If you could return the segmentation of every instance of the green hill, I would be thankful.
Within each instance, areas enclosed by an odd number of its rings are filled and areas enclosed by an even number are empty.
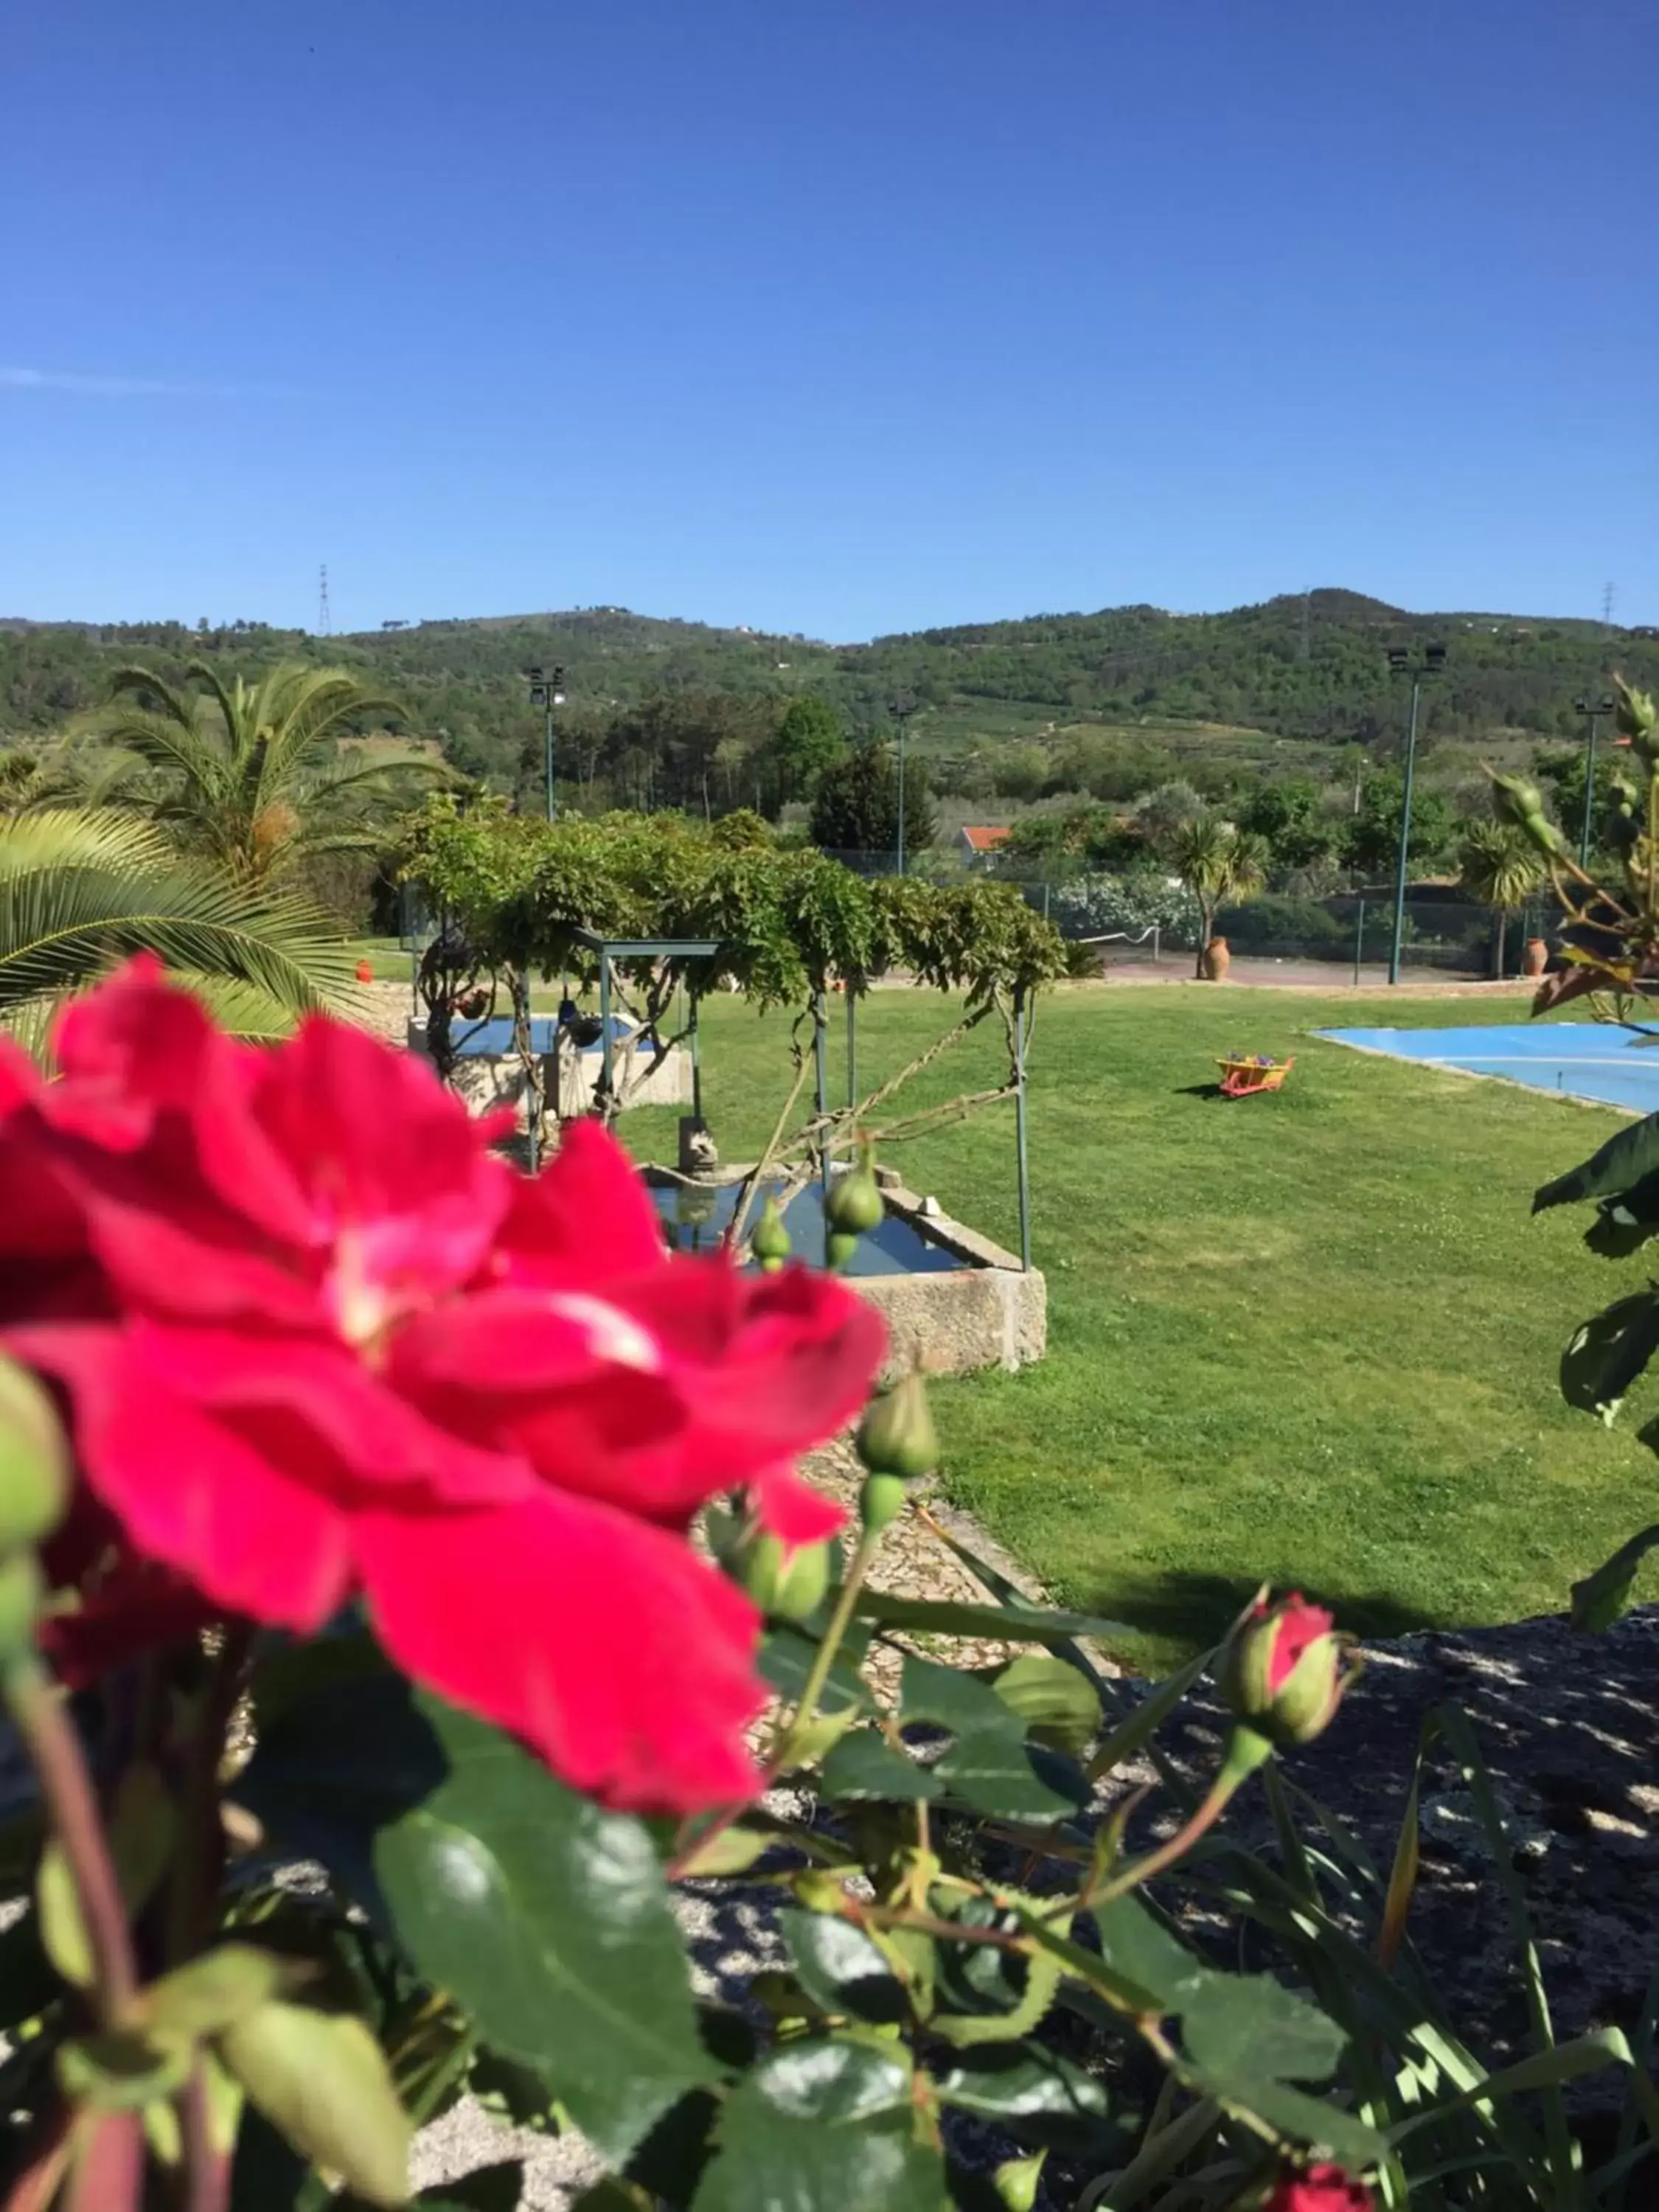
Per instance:
[[[510,784],[538,755],[542,722],[526,698],[525,670],[562,662],[569,698],[560,725],[564,774],[595,797],[721,806],[763,795],[756,764],[783,702],[801,690],[823,693],[851,729],[883,726],[897,700],[913,708],[913,738],[964,792],[1006,746],[1034,741],[1058,754],[1082,741],[1121,755],[1127,780],[1213,763],[1234,772],[1341,767],[1339,749],[1391,744],[1403,720],[1403,686],[1388,672],[1385,647],[1444,641],[1449,660],[1431,693],[1430,730],[1444,766],[1517,740],[1570,737],[1579,726],[1571,701],[1616,665],[1639,684],[1659,688],[1659,634],[1569,620],[1479,613],[1415,615],[1347,591],[1321,590],[1218,614],[1184,616],[1143,606],[959,626],[843,645],[639,616],[618,608],[419,623],[327,639],[252,624],[192,630],[181,624],[0,623],[0,739],[47,733],[101,696],[111,668],[134,659],[176,672],[195,653],[248,670],[291,654],[358,666],[408,703],[410,728],[437,738],[463,769]]]

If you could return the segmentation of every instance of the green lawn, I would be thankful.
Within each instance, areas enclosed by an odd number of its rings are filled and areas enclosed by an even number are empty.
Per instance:
[[[1530,1192],[1621,1126],[1616,1115],[1350,1052],[1307,1036],[1318,1026],[1389,1022],[1416,1026],[1522,1018],[1521,1005],[1170,988],[1060,991],[1042,1003],[1030,1062],[1034,1256],[1048,1275],[1050,1352],[1038,1368],[943,1384],[936,1391],[948,1490],[1064,1600],[1131,1623],[1125,1656],[1152,1665],[1210,1638],[1259,1579],[1301,1583],[1369,1633],[1490,1621],[1562,1607],[1570,1583],[1654,1514],[1659,1478],[1628,1428],[1609,1434],[1560,1404],[1555,1363],[1575,1322],[1639,1279],[1638,1267],[1590,1257],[1571,1210],[1529,1219]],[[721,999],[704,1015],[705,1102],[726,1158],[752,1158],[787,1084],[786,1022]],[[1000,1107],[901,1154],[908,1181],[1010,1245],[1017,1237],[1012,1109]],[[896,1069],[946,1023],[949,1003],[922,993],[877,993],[860,1018],[860,1077]],[[1194,1094],[1231,1048],[1298,1055],[1285,1093],[1232,1104]],[[939,1097],[995,1078],[997,1053],[982,1031],[921,1094]],[[653,1109],[629,1116],[629,1139],[641,1153],[672,1158],[672,1115]]]

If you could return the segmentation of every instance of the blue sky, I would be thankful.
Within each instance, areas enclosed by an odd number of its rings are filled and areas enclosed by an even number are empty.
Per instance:
[[[1659,12],[1644,0],[146,0],[26,1],[9,19],[0,185],[9,219],[0,312],[0,615],[315,621],[319,563],[328,562],[336,626],[594,603],[848,639],[939,623],[1143,600],[1190,611],[1335,583],[1416,606],[1594,614],[1611,579],[1623,622],[1659,622],[1659,141],[1651,129]]]

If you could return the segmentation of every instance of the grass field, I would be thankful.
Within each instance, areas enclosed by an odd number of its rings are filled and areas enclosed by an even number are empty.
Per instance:
[[[1302,1583],[1369,1633],[1496,1620],[1561,1608],[1570,1582],[1656,1513],[1659,1472],[1627,1427],[1610,1434],[1561,1405],[1555,1378],[1559,1351],[1577,1321],[1639,1279],[1639,1267],[1593,1259],[1569,1211],[1528,1218],[1529,1194],[1621,1125],[1613,1114],[1350,1052],[1306,1036],[1325,1024],[1516,1019],[1517,1005],[1168,988],[1061,990],[1042,1004],[1030,1062],[1034,1256],[1048,1277],[1051,1350],[1036,1369],[945,1383],[936,1390],[949,1492],[1062,1598],[1129,1623],[1124,1656],[1158,1664],[1210,1638],[1259,1579]],[[787,1023],[723,999],[704,1018],[706,1105],[726,1158],[752,1158],[787,1085]],[[1001,1107],[898,1155],[909,1182],[1010,1245],[1017,1234],[1012,1110]],[[877,993],[860,1018],[860,1073],[866,1083],[898,1066],[945,1024],[951,1009],[932,994]],[[1231,1103],[1197,1094],[1231,1048],[1298,1055],[1280,1096]],[[997,1049],[981,1031],[921,1094],[937,1097],[995,1078]],[[641,1154],[672,1158],[672,1116],[653,1109],[629,1115],[626,1133]]]

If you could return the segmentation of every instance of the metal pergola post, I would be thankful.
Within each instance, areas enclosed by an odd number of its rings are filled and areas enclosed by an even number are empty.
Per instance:
[[[692,1109],[694,1116],[701,1124],[702,1114],[699,1013],[700,1003],[699,994],[689,990],[689,1040],[692,1072]]]
[[[848,1081],[848,1103],[849,1109],[856,1105],[858,1099],[857,1079],[856,996],[851,982],[843,985],[846,991]]]
[[[828,1113],[827,1016],[824,991],[818,989],[813,994],[812,1004],[815,1095],[817,1115],[821,1121]],[[821,1131],[816,1141],[821,1179],[828,1182],[828,1154]]]
[[[603,1095],[607,1105],[612,1094],[612,1069],[613,1050],[611,1022],[611,963],[609,947],[603,947],[599,957],[599,1008],[601,1025],[602,1077]]]
[[[1027,1012],[1025,996],[1022,991],[1016,998],[1016,1132],[1021,1268],[1030,1273],[1031,1261],[1028,1151],[1026,1067]]]

